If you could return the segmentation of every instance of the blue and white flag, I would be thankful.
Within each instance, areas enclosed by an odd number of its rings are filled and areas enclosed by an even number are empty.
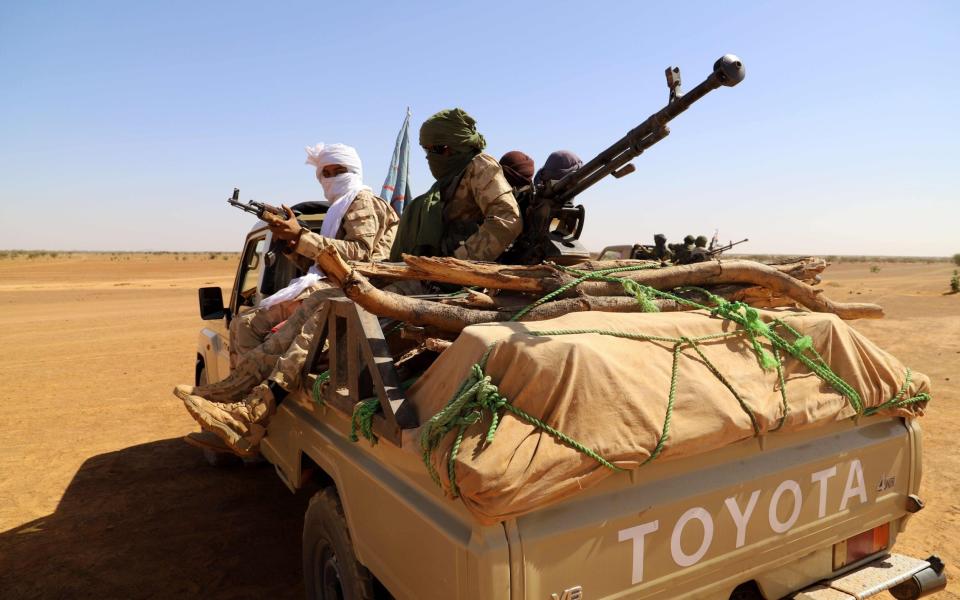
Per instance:
[[[409,179],[409,158],[410,154],[409,125],[411,114],[408,106],[405,120],[398,134],[388,173],[383,185],[380,196],[389,202],[399,216],[402,212],[404,207],[411,199]]]

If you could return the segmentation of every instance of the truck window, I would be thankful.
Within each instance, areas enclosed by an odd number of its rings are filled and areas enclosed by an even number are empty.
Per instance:
[[[238,291],[238,307],[255,307],[257,287],[262,266],[262,257],[265,246],[265,236],[249,240],[243,254],[242,269],[238,280],[240,284]]]
[[[260,290],[262,296],[266,297],[287,286],[291,280],[304,274],[306,272],[286,255],[278,249],[272,248],[267,255],[273,258],[268,258]]]
[[[615,250],[606,250],[599,256],[598,260],[610,260],[621,259],[622,257],[620,252]]]

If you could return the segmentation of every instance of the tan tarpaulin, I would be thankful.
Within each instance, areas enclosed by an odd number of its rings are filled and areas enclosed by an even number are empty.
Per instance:
[[[664,422],[673,358],[673,343],[629,340],[592,333],[532,337],[527,331],[594,329],[669,337],[697,337],[740,328],[735,323],[697,313],[626,314],[583,312],[541,322],[479,325],[467,328],[408,392],[423,424],[444,407],[492,342],[496,344],[485,369],[502,395],[518,407],[594,450],[621,468],[634,469],[646,460],[658,443]],[[593,459],[563,444],[540,429],[505,412],[493,443],[481,448],[490,420],[469,426],[454,465],[461,498],[478,519],[488,523],[523,514],[569,496],[614,473]],[[706,452],[755,435],[751,419],[728,388],[710,372],[693,348],[686,347],[679,361],[679,377],[669,435],[658,461]],[[876,406],[896,396],[905,382],[906,367],[832,314],[760,312],[766,322],[777,316],[813,340],[813,346],[837,374],[858,391],[866,407]],[[781,392],[776,371],[762,371],[746,337],[701,343],[701,349],[754,412],[762,433],[777,428],[783,414]],[[854,416],[850,403],[796,359],[788,356],[783,362],[789,408],[781,432]],[[454,436],[451,432],[433,455],[433,463],[448,490],[447,461]],[[928,390],[928,378],[915,372],[905,398]],[[922,403],[896,412],[907,417],[922,415]],[[419,452],[419,429],[405,446]]]

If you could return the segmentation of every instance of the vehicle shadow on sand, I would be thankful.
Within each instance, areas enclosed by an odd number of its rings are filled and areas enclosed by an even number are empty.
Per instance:
[[[303,598],[300,547],[302,520],[309,499],[307,494],[292,495],[268,466],[215,469],[206,464],[200,452],[176,438],[144,444],[93,457],[85,462],[75,475],[54,513],[0,534],[0,589],[4,598],[161,598],[184,597],[221,598]]]

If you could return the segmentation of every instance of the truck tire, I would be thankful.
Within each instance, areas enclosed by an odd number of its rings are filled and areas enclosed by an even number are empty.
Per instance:
[[[370,600],[374,599],[372,574],[356,560],[350,535],[338,495],[334,487],[327,487],[314,495],[306,512],[304,523],[302,552],[306,597],[311,600]]]

